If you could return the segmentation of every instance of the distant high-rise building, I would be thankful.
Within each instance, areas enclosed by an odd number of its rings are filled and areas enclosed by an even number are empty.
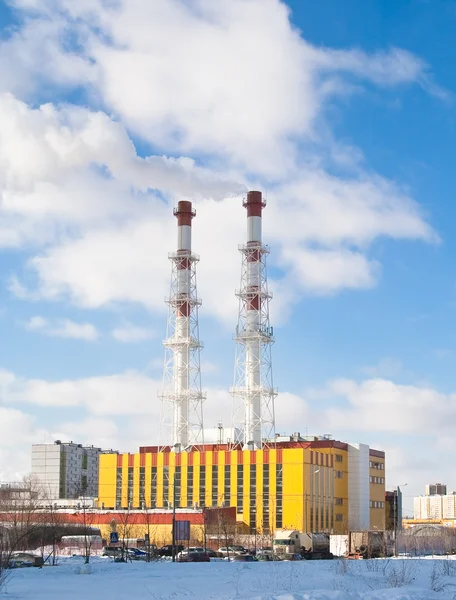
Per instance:
[[[51,444],[32,444],[32,475],[43,487],[43,491],[50,500],[55,500],[61,498],[75,498],[81,496],[97,497],[98,492],[99,456],[104,451],[100,448],[73,443],[64,443],[58,440]]]
[[[430,484],[425,486],[425,495],[428,496],[443,495],[447,495],[447,486],[444,484],[440,483],[436,483],[434,484]]]

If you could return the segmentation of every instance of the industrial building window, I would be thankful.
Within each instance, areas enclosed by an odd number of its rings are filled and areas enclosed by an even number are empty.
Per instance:
[[[134,468],[132,467],[128,467],[128,508],[131,508],[133,503],[133,490],[134,472]]]
[[[151,500],[150,504],[151,508],[155,508],[156,507],[157,499],[157,467],[153,466],[155,467],[151,467]]]
[[[223,506],[230,506],[231,504],[231,469],[230,465],[225,465],[224,470],[224,496],[223,500],[224,500]]]
[[[145,467],[140,467],[139,478],[139,504],[140,508],[144,508],[145,504]]]
[[[343,456],[339,454],[335,454],[335,462],[342,462],[343,460]]]
[[[213,507],[219,506],[218,505],[218,466],[213,464],[212,469],[212,488],[211,503]]]
[[[283,471],[282,464],[278,463],[276,466],[276,528],[283,528]]]
[[[192,507],[193,503],[193,488],[194,484],[193,475],[194,475],[193,466],[188,466],[187,471],[187,505],[188,507]]]
[[[175,488],[173,491],[173,500],[175,497],[176,508],[181,506],[181,466],[176,466],[175,468],[174,483]]]
[[[249,505],[249,525],[252,530],[256,528],[256,493],[257,489],[256,484],[256,475],[257,469],[255,464],[250,464],[250,483],[249,490],[250,488]]]
[[[243,488],[244,490],[243,483],[243,465],[237,465],[237,501],[236,499],[237,505],[237,513],[242,515],[243,511]]]
[[[343,505],[343,498],[335,498],[335,505]]]
[[[335,517],[335,521],[338,522],[342,522],[343,520],[343,514],[339,513],[336,513]]]
[[[162,504],[164,508],[168,507],[169,495],[169,466],[164,466],[163,469],[163,495]]]
[[[335,478],[339,479],[343,478],[343,472],[341,471],[335,471]]]
[[[262,522],[263,529],[263,533],[267,533],[269,531],[270,523],[269,500],[269,486],[270,482],[269,477],[269,464],[264,464],[263,467],[263,524]]]
[[[206,468],[203,464],[200,467],[200,480],[199,499],[199,503],[200,507],[204,507],[205,505],[206,485]]]

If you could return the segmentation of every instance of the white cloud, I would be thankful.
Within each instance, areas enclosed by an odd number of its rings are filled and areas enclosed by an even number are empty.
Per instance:
[[[359,167],[360,150],[333,141],[324,108],[341,89],[334,82],[368,81],[384,86],[423,81],[429,70],[422,60],[398,48],[367,55],[360,50],[335,50],[310,46],[291,26],[287,7],[277,0],[181,3],[174,0],[146,4],[120,1],[116,6],[93,0],[75,3],[64,0],[16,0],[16,6],[34,18],[25,20],[22,32],[3,42],[4,55],[14,64],[21,50],[29,81],[48,79],[69,87],[77,82],[117,117],[78,106],[44,104],[35,108],[9,94],[0,95],[0,108],[6,124],[0,133],[0,186],[3,200],[0,218],[0,245],[32,248],[25,272],[11,276],[10,290],[23,299],[69,300],[81,307],[99,308],[125,302],[139,303],[151,310],[163,311],[169,271],[165,253],[174,249],[175,226],[170,209],[177,198],[191,198],[199,211],[194,228],[194,248],[201,256],[199,286],[204,312],[232,326],[237,315],[233,291],[238,285],[239,259],[235,248],[244,238],[245,214],[240,205],[240,195],[247,186],[269,187],[269,206],[265,214],[265,239],[272,244],[271,264],[279,268],[272,284],[278,316],[283,320],[304,293],[330,294],[345,289],[365,289],[376,285],[382,269],[369,247],[379,238],[437,241],[437,236],[407,190]],[[187,156],[172,158],[165,156],[139,157],[126,127],[167,154],[202,154],[205,168]],[[78,53],[69,51],[62,41],[70,34],[78,41]],[[338,177],[322,169],[328,160],[338,164]],[[39,54],[54,53],[52,74]],[[71,77],[59,77],[64,65],[74,66]],[[28,94],[10,81],[9,88],[25,98]],[[40,51],[39,39],[47,40]]]
[[[99,337],[99,333],[95,326],[89,323],[79,323],[66,319],[56,320],[52,322],[40,316],[34,316],[24,326],[31,331],[36,331],[48,336],[70,339],[76,339],[88,341],[96,341]]]
[[[456,413],[455,394],[443,394],[430,387],[398,384],[386,379],[377,378],[359,382],[342,379],[331,381],[324,389],[319,391],[321,400],[323,394],[327,400],[332,400],[332,404],[325,407],[323,414],[328,427],[335,430],[373,432],[392,432],[411,435],[418,434],[425,434],[436,431],[443,433],[450,428]],[[309,391],[309,399],[314,395]]]
[[[131,323],[126,322],[118,327],[112,330],[112,337],[118,341],[126,343],[130,343],[139,342],[151,339],[155,334],[153,330],[142,327],[135,326]]]
[[[426,479],[432,480],[451,466],[451,457],[455,445],[451,434],[455,416],[455,394],[444,394],[433,388],[400,385],[386,379],[369,379],[364,381],[342,380],[330,381],[324,388],[305,391],[302,396],[282,391],[276,401],[277,431],[288,434],[299,429],[302,435],[316,435],[330,432],[343,441],[364,442],[387,452],[387,473],[389,486],[406,482],[418,494]],[[0,375],[3,403],[0,407],[0,432],[3,447],[10,460],[8,467],[11,472],[24,472],[26,452],[32,442],[61,438],[133,452],[137,446],[158,443],[160,404],[157,394],[161,382],[134,371],[110,375],[52,382],[21,378],[3,370]],[[215,387],[208,389],[204,418],[206,428],[214,427],[220,420],[229,427],[232,413],[232,399],[227,390]],[[21,411],[25,406],[31,414],[38,407],[54,406],[54,417],[60,409],[61,421],[45,428],[39,428],[39,418]],[[21,447],[22,454],[15,456],[15,449]],[[73,418],[76,408],[79,419]]]

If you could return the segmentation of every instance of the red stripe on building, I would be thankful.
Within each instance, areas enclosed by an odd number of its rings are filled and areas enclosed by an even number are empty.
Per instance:
[[[283,451],[280,449],[279,449],[275,452],[277,452],[277,457],[276,462],[278,463],[282,463],[283,461]]]
[[[122,466],[122,461],[123,455],[117,455],[117,468],[121,468]]]
[[[156,459],[158,458],[157,454],[153,453],[151,456],[151,465],[155,467],[157,467],[158,460]]]
[[[130,454],[128,456],[128,466],[130,467],[134,467],[134,455]]]

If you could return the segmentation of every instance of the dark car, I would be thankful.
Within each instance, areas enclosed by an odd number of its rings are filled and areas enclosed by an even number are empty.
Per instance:
[[[168,545],[165,545],[161,547],[158,551],[159,556],[172,556],[172,544]],[[176,545],[175,548],[175,553],[176,555],[183,550],[184,550],[184,546],[182,545]]]
[[[210,558],[218,558],[223,557],[223,555],[222,553],[211,549],[207,549],[205,552],[209,555]]]
[[[239,562],[257,562],[257,558],[249,554],[238,554],[231,557],[230,556],[230,561]]]
[[[188,553],[183,555],[179,558],[179,562],[210,562],[210,557],[208,553],[206,552],[190,552]]]

